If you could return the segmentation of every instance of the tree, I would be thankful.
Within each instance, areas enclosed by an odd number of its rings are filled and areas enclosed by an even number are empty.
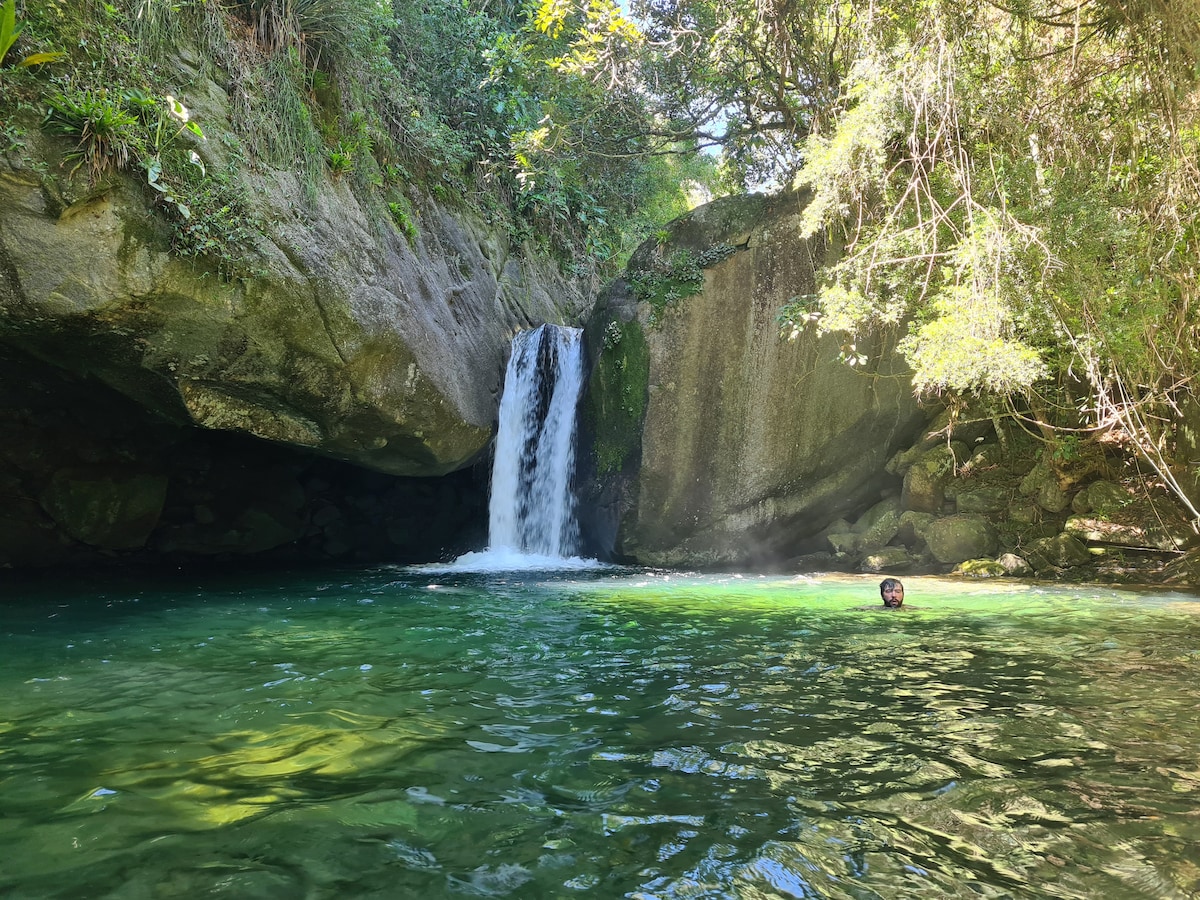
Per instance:
[[[671,135],[657,120],[635,75],[645,53],[643,35],[612,0],[535,0],[526,6],[524,24],[499,34],[487,55],[491,67],[486,86],[502,95],[495,105],[507,114],[508,160],[517,183],[517,207],[530,210],[534,225],[545,235],[573,229],[586,231],[586,251],[602,259],[622,259],[640,239],[664,220],[651,221],[651,211],[671,218],[687,210],[687,186],[693,182],[712,189],[718,182],[713,159],[696,155],[696,142],[690,131]]]
[[[760,0],[747,6],[699,0],[644,0],[634,8],[645,18],[646,45],[659,55],[641,60],[641,82],[656,98],[661,119],[719,146],[747,181],[794,180],[811,193],[806,228],[829,233],[845,250],[818,296],[800,298],[784,312],[788,334],[810,327],[852,336],[862,328],[897,328],[919,392],[954,397],[993,395],[1046,430],[1072,428],[1122,438],[1172,482],[1167,451],[1171,422],[1198,371],[1197,261],[1200,256],[1200,13],[1193,2],[1094,0],[1062,5],[1054,0],[881,0],[866,5],[813,0]]]
[[[1198,299],[1200,244],[1200,12],[1194,3],[1154,0],[877,0],[866,5],[827,0],[760,0],[742,5],[712,0],[633,0],[643,36],[617,79],[653,99],[648,143],[717,148],[744,184],[795,185],[811,192],[805,227],[836,239],[845,250],[817,297],[800,298],[784,311],[788,335],[808,327],[852,336],[862,328],[895,328],[921,394],[951,396],[996,395],[1051,436],[1062,428],[1121,438],[1174,485],[1168,455],[1171,423],[1200,370]]]
[[[858,22],[855,53],[828,130],[808,135],[800,183],[814,191],[808,227],[840,229],[847,248],[821,296],[821,328],[850,331],[868,324],[904,324],[908,331],[900,346],[914,367],[916,387],[925,393],[1021,395],[1039,423],[1079,427],[1124,438],[1171,484],[1166,424],[1197,371],[1197,255],[1200,250],[1200,168],[1200,93],[1197,88],[1197,20],[1173,18],[1164,4],[1123,5],[1097,0],[1064,10],[1043,2],[1012,9],[988,2],[925,5],[920,16],[902,5],[879,7]]]

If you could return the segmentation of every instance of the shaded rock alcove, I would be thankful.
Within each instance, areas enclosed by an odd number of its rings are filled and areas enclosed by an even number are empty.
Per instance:
[[[237,433],[207,430],[159,418],[96,380],[73,376],[16,350],[0,347],[0,568],[125,565],[209,565],[254,560],[292,563],[349,562],[406,563],[445,558],[482,545],[485,540],[487,472],[471,466],[443,478],[392,476]]]

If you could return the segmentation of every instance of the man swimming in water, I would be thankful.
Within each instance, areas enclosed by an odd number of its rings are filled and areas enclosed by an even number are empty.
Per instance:
[[[898,579],[890,578],[885,578],[880,585],[880,589],[883,605],[888,608],[893,609],[898,609],[902,607],[904,599],[904,588],[902,583]]]

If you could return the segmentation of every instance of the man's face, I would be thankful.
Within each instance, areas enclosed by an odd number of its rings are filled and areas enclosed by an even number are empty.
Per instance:
[[[882,592],[883,604],[890,608],[898,608],[902,606],[904,595],[904,587],[898,583],[884,588]]]

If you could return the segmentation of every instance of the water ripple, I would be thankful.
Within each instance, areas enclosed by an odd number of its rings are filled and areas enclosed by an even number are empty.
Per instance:
[[[1200,897],[1195,798],[1200,789],[1200,717],[1192,695],[1200,669],[1200,626],[1191,604],[1090,593],[982,592],[930,580],[910,583],[926,608],[899,616],[860,611],[863,582],[642,576],[541,574],[531,578],[438,574],[389,571],[316,581],[154,595],[139,587],[136,601],[63,601],[52,619],[18,603],[0,648],[0,786],[4,801],[0,894],[33,899],[83,896],[456,897],[897,898]]]

